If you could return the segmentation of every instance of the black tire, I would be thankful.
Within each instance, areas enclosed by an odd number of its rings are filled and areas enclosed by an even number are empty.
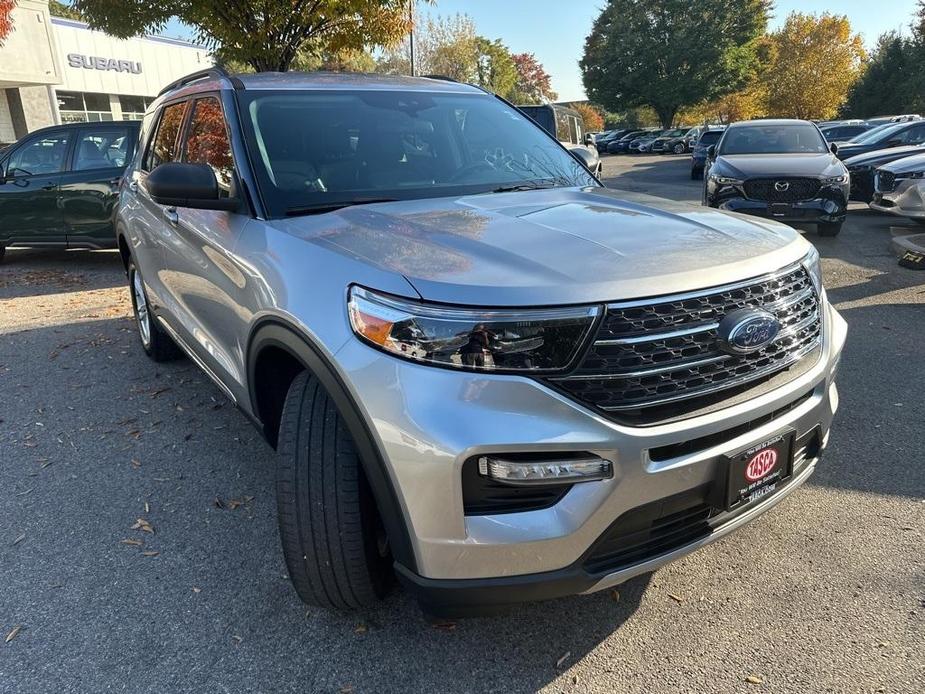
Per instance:
[[[679,143],[674,146],[673,151],[676,154],[683,154],[685,151],[685,146],[683,143]]]
[[[356,611],[373,606],[386,594],[394,579],[391,556],[373,498],[349,433],[332,400],[314,376],[304,371],[295,378],[289,389],[282,412],[278,443],[277,488],[278,519],[283,552],[291,581],[299,597],[307,604],[340,611]]]
[[[836,237],[841,231],[843,222],[821,222],[817,224],[817,232],[820,237]]]
[[[161,327],[153,316],[141,276],[137,270],[133,260],[130,260],[127,267],[130,294],[132,302],[133,312],[141,343],[146,354],[155,362],[165,362],[179,358],[183,354],[172,339]],[[136,289],[136,281],[139,283]]]
[[[703,169],[699,168],[692,168],[690,174],[691,180],[701,180],[703,176]]]

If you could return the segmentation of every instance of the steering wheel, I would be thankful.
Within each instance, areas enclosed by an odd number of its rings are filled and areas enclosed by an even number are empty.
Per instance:
[[[449,182],[457,182],[470,174],[483,169],[488,169],[492,170],[496,169],[492,165],[485,161],[478,161],[464,166],[455,173],[449,178]]]

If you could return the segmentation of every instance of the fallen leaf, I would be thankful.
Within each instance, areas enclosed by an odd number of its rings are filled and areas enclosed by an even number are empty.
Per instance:
[[[344,685],[346,686],[342,686],[339,690],[339,694],[352,694],[355,690],[353,686],[351,685]]]
[[[142,518],[138,518],[135,524],[130,528],[136,530],[140,530],[144,532],[153,533],[155,532],[153,526],[146,520]]]
[[[148,502],[146,501],[145,500],[144,505],[145,513],[150,513],[150,506]]]
[[[243,640],[243,637],[236,635],[232,635],[232,640],[236,646],[240,644]]]
[[[23,541],[26,537],[26,534],[22,534],[16,538],[12,543],[13,547],[14,546],[18,544]]]
[[[17,625],[8,633],[5,639],[5,643],[9,643],[19,634],[22,629],[22,625]]]
[[[201,592],[201,588],[194,586],[193,588],[192,586],[192,591],[197,594]]]
[[[556,668],[561,669],[563,665],[566,661],[571,655],[570,651],[568,651],[556,661]]]
[[[137,546],[143,546],[143,541],[136,539],[124,539],[120,541],[123,544]]]
[[[213,504],[216,508],[220,509],[224,509],[225,505],[223,501],[222,501],[220,497],[216,497],[214,500]]]
[[[360,623],[355,626],[354,633],[360,635],[368,633],[368,628],[366,624]]]
[[[456,623],[451,621],[440,621],[432,624],[433,628],[445,631],[452,631],[456,629]]]
[[[745,678],[744,682],[751,684],[761,684],[764,682],[761,678],[754,675],[750,675]]]
[[[668,593],[668,596],[673,600],[680,604],[683,600],[680,596],[677,595],[672,593]]]
[[[620,594],[618,590],[614,589],[610,591],[610,596],[613,602],[619,602],[620,598]]]
[[[132,459],[131,462],[133,469],[138,469],[142,466],[140,461],[136,459]]]
[[[150,550],[149,551],[145,551],[141,552],[142,556],[151,557],[158,556],[160,551],[156,551]]]

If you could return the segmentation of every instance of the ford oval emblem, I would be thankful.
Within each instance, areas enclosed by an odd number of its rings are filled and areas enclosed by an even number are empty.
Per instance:
[[[774,315],[766,311],[758,309],[740,309],[725,316],[719,324],[717,332],[720,345],[725,351],[735,354],[748,354],[759,350],[771,343],[779,334],[781,325]]]

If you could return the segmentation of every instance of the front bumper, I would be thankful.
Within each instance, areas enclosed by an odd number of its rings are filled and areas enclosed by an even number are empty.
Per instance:
[[[522,377],[459,372],[411,363],[389,357],[353,339],[336,353],[376,438],[404,514],[414,553],[416,571],[397,565],[399,575],[431,608],[499,604],[600,590],[657,567],[718,538],[776,504],[812,474],[814,457],[795,471],[787,485],[735,518],[720,518],[708,534],[613,571],[589,572],[582,566],[585,556],[621,515],[638,507],[714,485],[725,475],[719,456],[736,451],[788,426],[800,435],[815,430],[824,444],[839,401],[833,377],[847,331],[844,320],[826,302],[823,347],[815,365],[796,379],[763,395],[716,412],[670,424],[645,427],[620,426],[534,380]],[[463,463],[475,455],[508,453],[589,452],[613,462],[613,479],[574,485],[556,504],[539,510],[492,515],[465,515],[461,480]],[[652,459],[649,450],[674,445],[711,436],[710,445],[665,459]],[[748,433],[723,437],[723,432],[744,427]],[[786,414],[767,418],[799,400]]]
[[[925,219],[925,179],[905,179],[900,181],[894,190],[890,192],[875,192],[869,206],[875,210],[911,218]]]
[[[713,200],[711,206],[724,210],[768,218],[783,222],[806,223],[828,222],[833,223],[842,222],[847,214],[847,204],[843,197],[839,199],[835,196],[817,198],[779,205],[774,205],[764,201],[753,200],[742,197],[717,195]]]

